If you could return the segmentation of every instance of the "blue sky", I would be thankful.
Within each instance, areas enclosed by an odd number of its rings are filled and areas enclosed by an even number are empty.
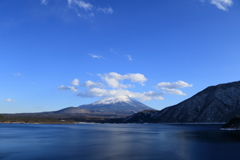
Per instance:
[[[161,109],[168,106],[176,104],[190,97],[209,86],[224,83],[238,81],[240,76],[239,70],[240,66],[240,29],[240,2],[236,0],[155,0],[149,1],[145,0],[131,1],[123,0],[119,1],[107,0],[21,0],[0,0],[0,66],[1,72],[0,113],[16,113],[50,111],[57,110],[67,107],[91,103],[104,97],[116,95],[127,95],[138,99],[147,105],[156,109]]]

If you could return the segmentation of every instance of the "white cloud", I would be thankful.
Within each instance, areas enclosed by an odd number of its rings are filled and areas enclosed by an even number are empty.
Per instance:
[[[15,73],[12,75],[17,76],[22,76],[22,74],[20,73]]]
[[[135,73],[137,74],[126,74],[122,76],[123,81],[124,80],[127,79],[125,80],[130,80],[132,82],[137,82],[143,86],[145,85],[144,82],[148,80],[147,79],[143,74]]]
[[[48,1],[46,0],[41,0],[41,4],[43,5],[47,5],[48,3]]]
[[[90,81],[86,81],[83,86],[91,88],[92,87],[103,87],[105,86],[101,83],[99,82],[95,82],[88,80]]]
[[[228,7],[232,6],[233,2],[233,0],[210,0],[209,2],[214,5],[218,8],[222,10],[227,11],[228,9]],[[203,3],[204,2],[206,1],[204,0],[198,0]]]
[[[176,89],[177,88],[192,87],[192,84],[189,84],[183,81],[179,81],[171,83],[169,82],[164,82],[158,83],[158,85],[157,86],[161,88]]]
[[[95,88],[91,88],[89,89],[84,93],[80,92],[79,94],[76,94],[81,97],[102,97],[107,95],[107,91],[108,93],[109,91],[105,89]]]
[[[139,97],[135,97],[138,98],[139,98],[144,101],[149,100],[155,99],[159,100],[163,100],[165,98],[161,97],[165,94],[161,92],[147,91],[149,92],[140,93]]]
[[[213,4],[217,6],[217,8],[221,9],[222,10],[226,11],[228,8],[229,7],[233,4],[233,1],[231,0],[211,0],[211,4]]]
[[[163,100],[163,97],[160,96],[164,94],[159,92],[159,93],[152,91],[140,93],[138,92],[132,92],[128,90],[116,89],[118,90],[111,90],[96,88],[90,88],[92,89],[88,89],[85,93],[79,93],[78,96],[83,97],[101,97],[118,96],[124,96],[122,95],[128,96],[134,98],[138,98],[143,101],[155,99],[159,100]]]
[[[118,85],[120,85],[118,80],[114,79],[115,78],[110,78],[106,76],[107,77],[102,77],[103,80],[107,83],[109,87],[114,88],[120,88],[120,86]]]
[[[179,81],[171,83],[169,82],[164,82],[158,83],[157,87],[155,88],[160,89],[163,91],[157,92],[152,91],[144,92],[133,92],[129,90],[125,89],[127,88],[134,87],[134,85],[130,84],[122,84],[123,81],[126,80],[144,85],[144,82],[148,80],[147,79],[143,74],[137,73],[126,74],[122,75],[115,72],[109,72],[111,73],[99,74],[98,75],[103,81],[103,82],[107,84],[107,86],[100,82],[95,82],[90,80],[86,81],[85,82],[84,84],[80,85],[78,79],[74,79],[72,82],[72,85],[79,86],[87,87],[88,89],[83,92],[78,93],[77,95],[81,97],[98,97],[119,96],[128,96],[133,98],[137,98],[143,101],[155,99],[159,100],[163,100],[165,98],[161,97],[166,94],[185,95],[187,95],[181,91],[177,88],[192,87],[192,85],[187,83],[183,81]],[[60,90],[69,90],[78,91],[77,87],[67,86],[62,85],[57,88]]]
[[[5,101],[10,102],[15,102],[17,100],[13,100],[9,98],[7,99],[5,99]]]
[[[111,73],[103,74],[104,75],[99,74],[99,75],[102,79],[104,81],[108,84],[109,87],[114,88],[127,88],[133,86],[131,85],[122,85],[118,82],[121,80],[121,81],[126,80],[130,80],[132,82],[137,82],[141,84],[141,85],[145,85],[144,82],[148,80],[147,79],[144,75],[138,73],[134,74],[128,74],[122,75],[115,72],[109,72]]]
[[[128,79],[132,82],[138,82],[142,85],[146,85],[143,83],[148,80],[147,79],[144,75],[138,73],[136,74],[129,74],[123,75],[123,79]]]
[[[119,83],[119,81],[122,81],[127,79],[131,81],[132,82],[138,82],[143,85],[144,85],[144,81],[148,80],[144,77],[144,75],[138,73],[136,74],[131,74],[121,75],[115,72],[109,72],[111,73],[103,74],[104,75],[99,74],[99,75],[103,81],[107,83],[109,87],[114,88],[127,88],[132,87],[134,86],[130,84],[124,85]]]
[[[72,85],[79,86],[79,80],[78,79],[74,79],[71,83]]]
[[[85,73],[92,76],[97,76],[91,73],[87,72]]]
[[[97,7],[83,0],[68,0],[68,6],[70,9],[74,9],[77,14],[77,16],[84,18],[93,17],[94,17],[96,12],[101,12],[105,14],[111,14],[113,13],[113,9],[109,6],[104,8],[100,7]]]
[[[158,83],[157,88],[160,89],[164,90],[164,93],[166,93],[178,95],[186,95],[186,94],[182,92],[183,91],[176,89],[179,88],[192,87],[192,84],[189,84],[183,81],[178,81],[176,82],[171,83],[169,82],[164,82]]]
[[[112,78],[105,76],[101,78],[103,79],[101,80],[103,80],[107,83],[109,87],[114,88],[126,88],[133,87],[133,85],[129,84],[126,85],[120,84],[118,79]]]
[[[177,95],[187,95],[180,90],[174,89],[173,89],[163,88],[164,92],[165,93]]]
[[[71,90],[76,92],[77,91],[79,90],[75,87],[69,86],[67,86],[62,85],[57,88],[60,90]]]
[[[125,56],[129,59],[128,60],[132,61],[132,56],[131,55],[127,55]]]
[[[104,82],[106,82],[109,87],[114,88],[118,88],[119,87],[119,83],[118,80],[117,80],[113,78],[107,77],[109,76],[104,76],[100,74],[99,75]]]
[[[113,13],[113,9],[110,7],[106,8],[102,8],[100,7],[99,6],[98,11],[102,12],[106,14],[112,14]]]
[[[69,7],[73,7],[74,5],[78,5],[77,6],[86,10],[92,10],[93,6],[93,5],[82,0],[68,0],[68,3]]]
[[[99,58],[97,59],[102,58],[103,58],[101,55],[89,54],[92,58]]]

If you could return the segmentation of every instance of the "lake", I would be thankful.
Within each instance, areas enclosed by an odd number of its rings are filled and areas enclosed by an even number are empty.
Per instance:
[[[219,130],[221,125],[200,124],[196,125],[150,124],[66,124],[62,125],[44,124],[0,124],[0,159],[7,160],[69,160],[155,160],[203,160],[240,159],[240,131],[223,131]]]

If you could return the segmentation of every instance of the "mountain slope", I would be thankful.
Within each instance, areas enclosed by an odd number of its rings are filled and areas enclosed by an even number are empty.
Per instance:
[[[224,84],[220,84],[216,86],[211,86],[198,93],[192,97],[176,105],[168,107],[160,111],[159,111],[150,118],[144,120],[144,122],[171,123],[201,123],[206,122],[204,123],[219,122],[226,122],[237,115],[240,115],[240,81],[236,82],[228,83]],[[132,116],[125,120],[127,122],[134,122],[133,118],[139,117],[140,113]]]
[[[60,114],[77,114],[82,113],[80,114],[85,113],[91,113],[87,110],[82,108],[72,107],[67,107],[69,108],[65,108],[58,111],[53,112],[53,113]]]
[[[240,116],[237,116],[235,117],[222,126],[222,128],[220,129],[227,130],[240,130]]]
[[[116,97],[111,97],[105,98],[93,103],[86,105],[82,105],[78,107],[86,109],[93,113],[108,113],[127,114],[132,114],[145,110],[153,110],[155,109],[151,108],[136,100],[127,96],[120,96]]]

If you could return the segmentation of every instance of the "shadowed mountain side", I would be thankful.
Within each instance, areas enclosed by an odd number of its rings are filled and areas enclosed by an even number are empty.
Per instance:
[[[132,115],[124,119],[124,122],[131,123],[148,123],[150,122],[151,124],[152,117],[160,112],[156,110],[145,110],[140,112],[139,112]]]
[[[220,129],[233,130],[240,130],[240,116],[237,116],[235,117],[222,126],[222,128]]]
[[[139,123],[140,122],[163,123],[205,123],[222,122],[226,122],[237,115],[240,115],[240,81],[236,82],[228,83],[224,84],[220,84],[215,86],[211,86],[198,93],[192,97],[176,105],[168,107],[154,114],[150,113],[143,113],[147,115],[151,114],[150,118],[145,118],[141,112],[131,116],[124,120],[126,122],[134,122],[133,118],[134,119],[138,119],[135,117],[139,117]]]

